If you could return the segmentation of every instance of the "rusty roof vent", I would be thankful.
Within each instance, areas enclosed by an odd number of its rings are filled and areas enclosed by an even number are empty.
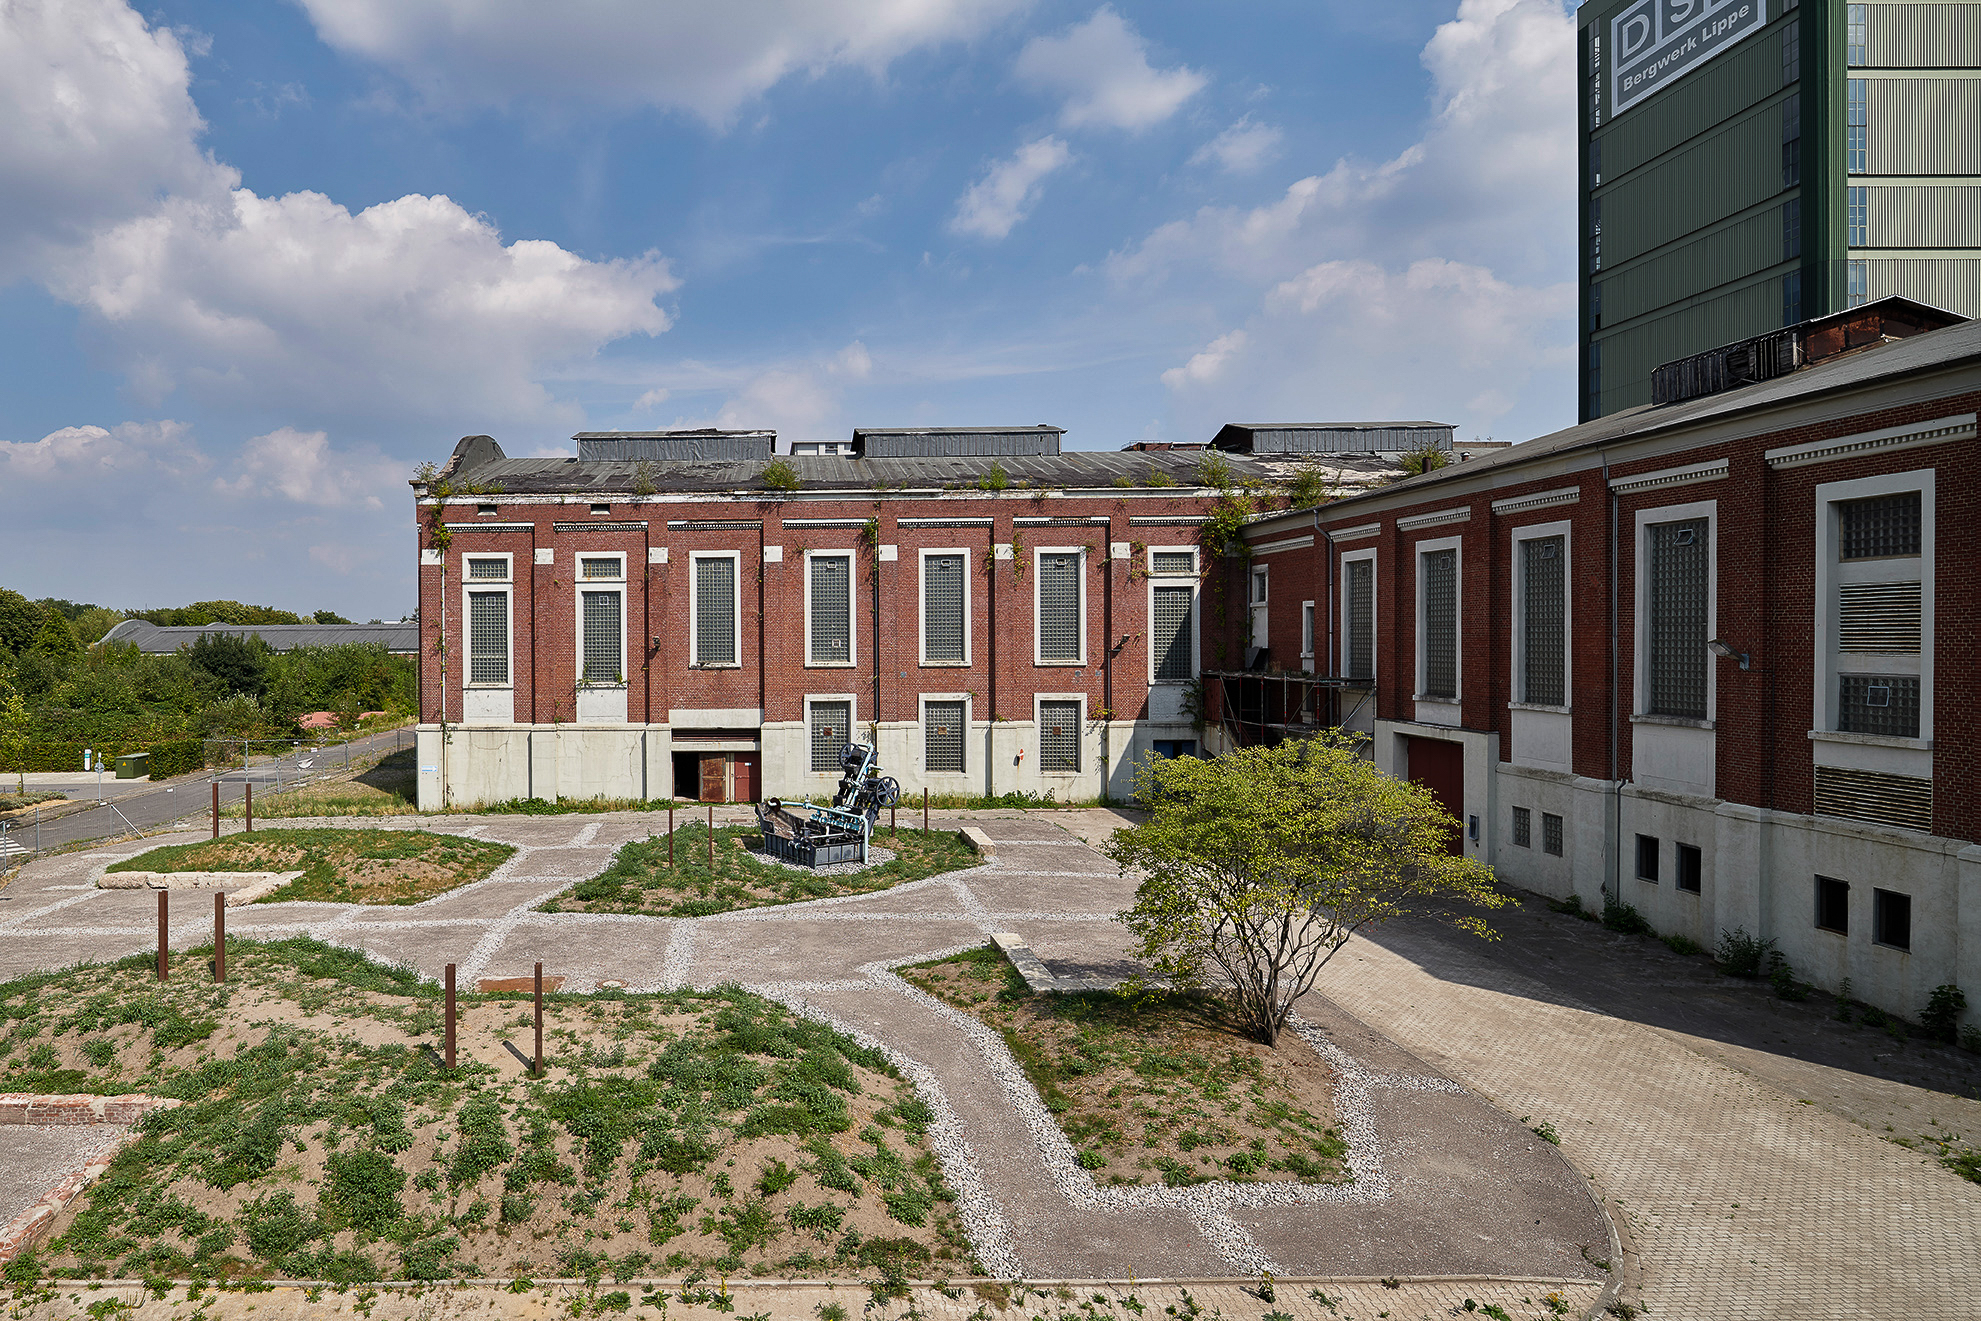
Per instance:
[[[1907,298],[1892,296],[1735,342],[1659,366],[1652,372],[1652,404],[1658,407],[1784,376],[1806,365],[1861,348],[1960,323],[1967,318]]]

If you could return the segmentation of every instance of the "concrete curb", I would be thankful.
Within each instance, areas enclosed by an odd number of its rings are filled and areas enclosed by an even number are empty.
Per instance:
[[[0,1263],[10,1262],[26,1251],[88,1184],[104,1172],[118,1149],[134,1135],[128,1130],[151,1110],[176,1108],[182,1101],[139,1094],[111,1097],[77,1094],[0,1094],[0,1125],[74,1126],[98,1124],[125,1127],[126,1133],[107,1152],[61,1181],[38,1201],[0,1229]]]
[[[297,870],[281,872],[225,872],[203,871],[166,872],[134,871],[106,872],[98,879],[97,888],[121,890],[142,889],[165,890],[228,890],[227,905],[231,907],[249,904],[302,877],[305,872]]]
[[[992,933],[991,938],[1034,992],[1074,992],[1108,990],[1119,984],[1119,979],[1091,977],[1073,978],[1058,978],[1025,943],[1023,937],[1015,933]]]
[[[958,833],[969,846],[987,861],[996,859],[997,854],[997,846],[983,830],[973,826],[964,826]]]

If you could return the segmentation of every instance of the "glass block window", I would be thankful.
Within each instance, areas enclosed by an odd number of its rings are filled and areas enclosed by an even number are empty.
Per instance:
[[[960,700],[948,701],[931,701],[924,704],[925,765],[928,772],[962,773],[965,769],[964,750],[965,703]]]
[[[1158,682],[1185,682],[1193,677],[1195,669],[1192,651],[1192,633],[1191,624],[1194,588],[1186,586],[1157,586],[1152,589],[1151,616],[1151,643],[1155,664],[1154,678]]]
[[[1915,490],[1865,499],[1841,502],[1837,506],[1839,518],[1839,559],[1846,560],[1921,555],[1923,526],[1921,492]]]
[[[850,740],[851,706],[850,701],[825,701],[809,703],[811,770],[816,773],[840,772],[842,753]]]
[[[1039,558],[1038,604],[1038,651],[1041,662],[1078,662],[1082,660],[1080,603],[1081,597],[1080,555],[1076,553],[1043,554]]]
[[[623,660],[622,595],[616,591],[581,592],[581,605],[583,636],[582,682],[611,684],[623,682]]]
[[[1428,696],[1455,697],[1457,692],[1457,552],[1453,548],[1422,555],[1424,654],[1423,692]]]
[[[1867,63],[1867,31],[1866,4],[1847,4],[1847,28],[1846,32],[1847,66],[1860,67]]]
[[[509,576],[507,562],[499,558],[472,558],[467,561],[469,579],[479,580],[506,580]]]
[[[1800,258],[1802,249],[1801,232],[1800,198],[1792,198],[1784,203],[1782,209],[1782,260]]]
[[[1867,169],[1868,99],[1866,79],[1848,79],[1847,84],[1847,139],[1846,143],[1847,173],[1864,174]]]
[[[1861,186],[1847,187],[1847,245],[1853,247],[1868,247],[1868,189]]]
[[[582,557],[580,561],[581,577],[587,580],[619,580],[622,576],[619,559],[615,557]]]
[[[1080,769],[1080,732],[1081,702],[1057,700],[1039,702],[1040,730],[1039,768],[1042,773],[1077,773]]]
[[[1542,813],[1542,845],[1544,853],[1554,856],[1563,856],[1563,818],[1557,814]]]
[[[1523,701],[1540,705],[1565,705],[1565,538],[1559,536],[1522,541],[1523,607]]]
[[[1868,299],[1868,261],[1846,261],[1846,306],[1852,308],[1863,305]]]
[[[1345,567],[1347,587],[1347,677],[1358,679],[1373,679],[1373,562],[1369,560],[1350,561]]]
[[[510,666],[508,592],[469,592],[468,597],[469,641],[469,682],[474,683],[507,684],[510,677]]]
[[[1650,525],[1648,555],[1647,666],[1648,676],[1647,711],[1652,714],[1701,719],[1706,718],[1708,582],[1707,519]]]
[[[1522,847],[1532,847],[1532,810],[1524,807],[1512,807],[1512,844]]]
[[[1918,738],[1920,726],[1920,679],[1916,676],[1841,674],[1839,678],[1839,727],[1842,731],[1904,738]]]
[[[934,662],[961,662],[966,659],[964,603],[965,583],[964,557],[960,555],[933,555],[923,558],[924,630],[924,660]]]
[[[1153,575],[1160,576],[1195,575],[1195,553],[1189,550],[1177,551],[1155,550],[1151,552]]]
[[[853,659],[851,621],[851,557],[846,555],[815,555],[808,558],[809,664],[848,663]]]
[[[700,665],[735,665],[738,661],[736,606],[736,560],[710,557],[695,559],[695,660]]]

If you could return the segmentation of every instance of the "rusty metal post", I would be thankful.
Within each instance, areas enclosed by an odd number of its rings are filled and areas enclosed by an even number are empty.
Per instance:
[[[715,829],[713,819],[713,804],[711,803],[708,809],[708,863],[712,872],[714,867],[714,841]]]
[[[220,803],[219,782],[216,778],[211,787],[211,838],[219,839],[220,829],[219,819]]]
[[[445,999],[444,1054],[446,1067],[451,1070],[455,1067],[456,1057],[456,964],[450,963],[445,966]]]
[[[673,806],[671,804],[668,810],[668,864],[671,869],[674,865],[674,845],[675,815]]]
[[[893,833],[897,828],[897,806],[889,806],[890,822],[889,830]]]
[[[162,889],[158,892],[157,913],[157,978],[162,983],[168,979],[168,945],[169,937],[168,914],[168,891]]]
[[[542,1078],[544,1052],[543,1047],[544,1016],[543,1011],[543,965],[538,961],[535,965],[534,1011],[535,1043],[532,1076]]]
[[[225,982],[225,909],[226,897],[224,893],[216,893],[214,897],[214,982]]]
[[[252,782],[244,782],[245,798],[245,833],[252,833],[253,826],[252,805]]]
[[[925,834],[929,831],[929,791],[925,786],[923,797],[923,808],[922,812],[923,820],[922,829]]]

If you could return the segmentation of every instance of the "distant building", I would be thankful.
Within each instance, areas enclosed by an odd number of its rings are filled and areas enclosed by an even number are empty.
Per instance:
[[[1579,9],[1580,141],[1580,418],[1587,420],[1651,402],[1654,368],[1733,342],[1896,294],[1968,317],[1981,314],[1981,11],[1972,2],[1843,3],[1839,0],[1592,0]]]
[[[219,623],[196,626],[161,626],[132,618],[115,625],[100,641],[104,643],[128,643],[148,654],[171,654],[207,635],[229,635],[257,637],[279,652],[306,646],[330,646],[354,643],[381,644],[392,654],[415,655],[418,650],[418,626],[416,622],[357,624],[236,625]]]

